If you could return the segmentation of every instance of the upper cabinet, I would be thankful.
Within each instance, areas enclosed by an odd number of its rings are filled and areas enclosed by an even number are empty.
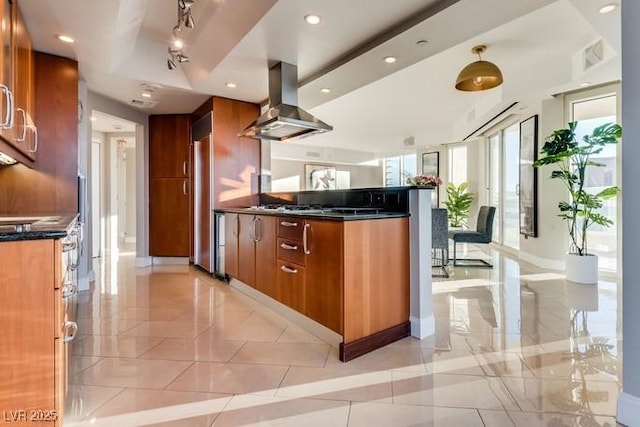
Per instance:
[[[30,37],[18,6],[18,0],[0,0],[0,12],[1,18],[0,37],[2,41],[0,56],[0,137],[18,151],[30,160],[34,160],[38,144],[38,136],[35,124],[35,80],[33,52]]]

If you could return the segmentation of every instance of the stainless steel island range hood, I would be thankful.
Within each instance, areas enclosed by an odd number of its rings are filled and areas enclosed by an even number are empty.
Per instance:
[[[333,130],[333,127],[325,123],[297,106],[298,102],[297,85],[297,67],[288,63],[278,62],[269,69],[269,109],[245,129],[237,135],[241,136],[278,141],[284,141]]]

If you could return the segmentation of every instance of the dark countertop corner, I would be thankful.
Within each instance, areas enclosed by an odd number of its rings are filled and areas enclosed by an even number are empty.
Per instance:
[[[59,239],[66,237],[74,226],[78,218],[78,214],[67,214],[57,215],[30,215],[0,216],[0,242],[26,240]]]

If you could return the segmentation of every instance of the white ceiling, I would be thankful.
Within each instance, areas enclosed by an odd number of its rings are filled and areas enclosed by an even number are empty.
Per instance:
[[[37,50],[78,59],[81,76],[91,90],[127,103],[139,98],[145,83],[154,84],[152,100],[159,104],[144,111],[151,113],[190,113],[210,95],[260,102],[268,98],[267,67],[278,60],[298,65],[300,106],[335,127],[335,131],[291,143],[384,153],[401,151],[404,138],[415,135],[421,146],[458,141],[502,108],[517,101],[522,109],[556,93],[577,89],[582,82],[596,84],[620,79],[620,10],[602,16],[597,9],[609,0],[348,0],[197,0],[192,9],[197,28],[186,31],[187,51],[191,61],[170,72],[166,67],[167,49],[177,17],[177,0],[23,0],[19,3]],[[481,93],[461,93],[452,88],[458,71],[476,58],[469,51],[474,44],[489,45],[483,58],[500,66],[506,81],[501,87]],[[601,38],[605,43],[605,59],[585,73],[581,68],[582,49]],[[67,32],[78,40],[75,45],[62,45],[53,35]],[[319,26],[308,26],[301,18],[311,12],[323,17]],[[397,63],[389,65],[381,60],[386,55],[398,56]],[[330,87],[331,94],[320,93],[321,87]],[[237,84],[235,89],[226,88],[227,81]],[[426,44],[416,45],[417,40],[428,40]]]

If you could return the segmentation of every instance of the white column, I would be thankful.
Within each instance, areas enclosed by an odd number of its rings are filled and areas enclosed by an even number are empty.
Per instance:
[[[410,189],[409,192],[410,230],[410,314],[411,336],[422,339],[435,333],[435,323],[433,314],[432,293],[431,248],[432,244],[431,201],[433,189]]]
[[[617,411],[617,422],[630,427],[640,426],[640,367],[638,363],[640,359],[640,309],[640,270],[637,266],[638,262],[638,249],[640,245],[640,223],[637,219],[640,208],[640,169],[637,165],[640,155],[640,123],[638,119],[640,115],[640,46],[637,41],[640,37],[640,28],[637,24],[637,19],[640,14],[640,3],[636,0],[625,0],[621,2],[622,40],[622,125],[623,129],[622,154],[622,193],[623,241],[622,262],[623,284],[622,288],[623,318],[623,390],[618,400]]]

